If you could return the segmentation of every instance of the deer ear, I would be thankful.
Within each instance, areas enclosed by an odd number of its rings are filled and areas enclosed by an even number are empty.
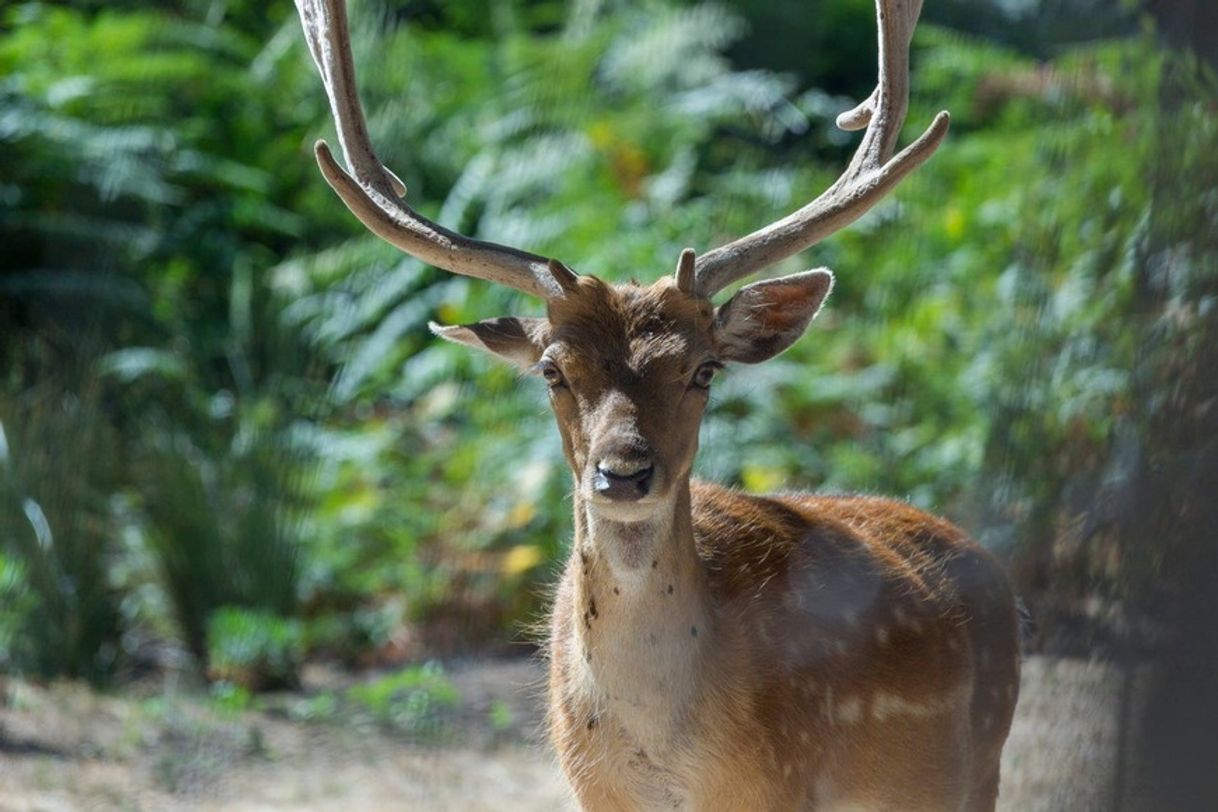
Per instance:
[[[720,357],[727,360],[749,363],[758,363],[777,355],[792,345],[803,333],[812,319],[816,316],[833,286],[834,276],[827,269],[818,269],[783,277],[757,282],[741,288],[730,300],[718,308],[714,328],[714,335]]]
[[[549,322],[543,318],[498,317],[466,325],[442,326],[431,321],[429,328],[434,335],[449,341],[488,351],[514,364],[522,369],[527,369],[536,364],[546,346],[549,329]]]

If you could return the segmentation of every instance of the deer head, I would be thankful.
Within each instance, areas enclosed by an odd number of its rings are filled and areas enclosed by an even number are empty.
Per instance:
[[[591,276],[578,277],[557,262],[552,265],[553,276],[564,295],[548,299],[546,318],[499,318],[464,326],[432,327],[440,337],[490,351],[545,379],[580,497],[608,518],[626,522],[644,519],[655,509],[668,503],[674,484],[688,479],[697,443],[698,430],[714,373],[728,361],[762,361],[786,349],[802,334],[832,286],[832,275],[822,269],[747,286],[718,309],[693,289],[694,252],[683,252],[675,277],[666,277],[649,286],[610,286]]]
[[[783,351],[800,337],[832,289],[833,275],[823,268],[749,284],[716,308],[711,298],[726,286],[805,249],[857,219],[933,153],[947,133],[948,115],[942,111],[924,134],[894,156],[908,101],[908,49],[922,0],[877,0],[879,31],[879,82],[868,100],[838,118],[839,128],[867,131],[844,174],[824,193],[791,215],[699,257],[690,248],[681,253],[675,273],[649,286],[611,285],[577,274],[559,261],[458,235],[417,214],[404,202],[405,186],[374,156],[357,93],[344,0],[296,0],[307,40],[326,88],[348,168],[342,168],[323,141],[315,146],[322,174],[354,214],[373,232],[418,259],[452,272],[503,284],[546,300],[545,318],[501,317],[466,325],[431,328],[441,338],[486,350],[545,379],[579,497],[604,517],[617,521],[640,521],[670,503],[676,488],[688,481],[708,389],[717,369],[727,362],[759,363]]]

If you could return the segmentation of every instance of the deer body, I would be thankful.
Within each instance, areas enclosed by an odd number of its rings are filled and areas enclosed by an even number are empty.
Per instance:
[[[866,131],[846,171],[826,192],[789,216],[700,256],[686,248],[673,275],[650,285],[612,286],[538,255],[461,236],[421,216],[404,203],[405,185],[375,157],[357,95],[344,0],[296,0],[310,50],[326,86],[347,168],[320,141],[315,150],[323,175],[354,214],[372,231],[403,250],[449,271],[510,286],[546,301],[544,318],[501,318],[432,329],[439,337],[487,351],[544,378],[574,483],[575,541],[551,616],[549,716],[550,735],[580,804],[589,811],[642,809],[990,812],[997,797],[999,758],[1015,706],[1019,670],[1014,599],[997,563],[954,526],[902,503],[880,499],[792,494],[761,498],[690,481],[710,381],[724,364],[764,362],[798,340],[831,291],[834,276],[823,268],[748,284],[717,307],[711,298],[726,286],[814,244],[861,216],[934,152],[948,131],[945,111],[910,146],[895,150],[908,103],[908,49],[922,0],[876,0],[879,35],[879,82],[867,100],[838,118],[840,128]]]
[[[997,563],[953,526],[901,503],[872,498],[795,495],[761,499],[695,481],[690,487],[691,510],[670,524],[674,531],[649,537],[641,565],[631,570],[618,564],[623,537],[610,531],[594,534],[580,521],[551,621],[550,734],[580,802],[585,809],[993,810],[998,784],[998,761],[1015,706],[1019,671],[1013,598]]]

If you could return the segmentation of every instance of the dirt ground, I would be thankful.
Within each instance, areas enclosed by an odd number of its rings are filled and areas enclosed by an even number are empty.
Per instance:
[[[0,682],[0,812],[52,812],[118,810],[216,811],[295,810],[555,810],[572,808],[559,772],[539,736],[541,668],[530,660],[451,663],[445,673],[461,698],[441,719],[444,736],[409,734],[373,720],[341,716],[310,720],[292,709],[300,694],[254,710],[226,710],[205,695],[159,687],[155,692],[106,695],[70,683],[46,687]],[[1116,762],[1121,674],[1109,664],[1035,657],[1026,661],[1020,703],[1005,754],[1000,809],[1010,812],[1082,812],[1111,809]],[[310,682],[324,684],[345,678],[323,674]]]

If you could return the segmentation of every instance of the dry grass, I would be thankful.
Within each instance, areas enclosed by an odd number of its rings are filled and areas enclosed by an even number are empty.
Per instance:
[[[0,810],[10,812],[79,812],[86,810],[177,810],[252,812],[256,810],[550,810],[570,808],[563,782],[536,734],[538,668],[528,661],[474,663],[451,672],[463,699],[452,720],[458,735],[428,742],[357,718],[302,723],[274,711],[224,713],[205,699],[186,694],[133,698],[100,695],[71,684],[40,688],[10,683],[0,715]],[[1109,665],[1073,660],[1033,658],[1026,663],[1019,709],[1005,756],[1001,810],[1081,812],[1110,809],[1116,762],[1119,673]],[[494,708],[511,721],[491,730]]]

